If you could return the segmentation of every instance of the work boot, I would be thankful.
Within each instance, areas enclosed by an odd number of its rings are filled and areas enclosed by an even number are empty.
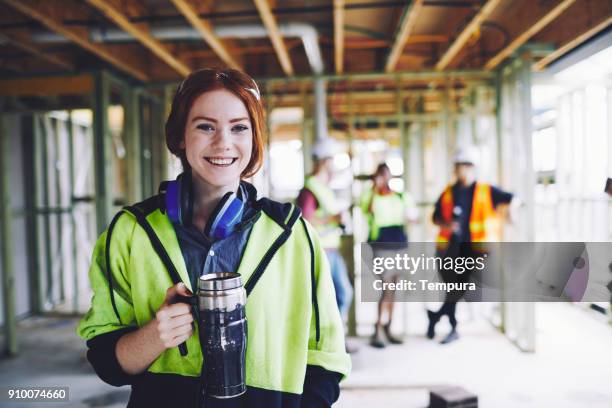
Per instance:
[[[450,343],[459,339],[459,336],[456,330],[453,328],[449,334],[439,343],[442,344],[446,344]]]
[[[348,354],[355,354],[359,351],[359,347],[357,345],[351,344],[347,341],[345,341],[345,349]]]
[[[403,340],[399,338],[392,335],[390,331],[390,323],[388,324],[383,326],[384,332],[390,344],[403,344]]]
[[[426,336],[427,336],[428,339],[433,339],[435,336],[435,325],[437,324],[438,320],[438,316],[433,312],[429,310],[427,310],[427,314],[429,322]]]
[[[386,345],[383,339],[382,332],[379,325],[375,325],[375,332],[372,337],[370,341],[370,345],[376,348],[384,348]]]

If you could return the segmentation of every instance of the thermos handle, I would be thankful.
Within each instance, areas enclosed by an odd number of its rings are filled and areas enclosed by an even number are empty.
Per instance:
[[[192,310],[192,316],[193,314],[193,307],[197,302],[197,297],[193,296],[188,297],[184,296],[178,295],[173,299],[173,304],[180,303],[185,303],[190,305]],[[185,357],[188,353],[186,342],[184,342],[178,345],[179,351],[181,356]],[[192,328],[194,327],[194,323],[192,321]],[[195,320],[195,316],[194,317]]]

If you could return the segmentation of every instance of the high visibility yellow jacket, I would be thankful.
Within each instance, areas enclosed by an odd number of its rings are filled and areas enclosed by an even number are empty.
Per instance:
[[[360,197],[360,207],[365,216],[367,217],[369,230],[368,239],[369,242],[377,242],[382,228],[397,227],[402,230],[404,229],[407,209],[414,207],[411,196],[408,194],[396,192],[391,192],[387,194],[381,194],[371,188],[365,190]]]
[[[300,406],[300,401],[311,398],[332,403],[338,396],[337,382],[349,373],[351,364],[345,350],[343,327],[336,304],[329,265],[314,228],[300,218],[289,231],[287,224],[295,208],[265,199],[257,201],[261,214],[253,226],[237,272],[243,276],[244,283],[267,256],[269,262],[247,300],[248,342],[246,352],[246,381],[248,389],[244,406],[282,407]],[[163,406],[166,401],[176,406],[195,403],[203,360],[197,332],[187,340],[188,356],[181,356],[177,348],[166,349],[142,375],[130,376],[120,370],[113,348],[120,336],[153,320],[156,312],[164,301],[166,290],[174,284],[165,265],[152,245],[150,237],[138,221],[134,209],[117,216],[112,225],[112,235],[105,231],[96,243],[89,275],[94,294],[90,309],[78,326],[78,334],[89,342],[88,358],[102,379],[114,385],[132,384],[131,407],[154,403],[154,406]],[[159,239],[181,279],[194,294],[172,223],[155,205],[155,197],[136,206]],[[276,240],[287,231],[289,234],[284,244],[274,250]],[[191,393],[188,398],[177,405],[176,396]]]
[[[317,201],[318,206],[315,213],[317,217],[322,218],[339,214],[336,208],[336,200],[333,191],[326,185],[315,177],[313,175],[306,177],[304,188],[310,191],[314,196]],[[342,232],[338,223],[334,222],[329,222],[325,224],[314,225],[324,249],[338,249],[340,246]]]

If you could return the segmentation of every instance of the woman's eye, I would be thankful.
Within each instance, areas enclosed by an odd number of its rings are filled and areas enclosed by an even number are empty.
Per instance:
[[[197,125],[197,129],[207,132],[214,131],[214,127],[212,125],[204,123]]]
[[[242,132],[247,130],[249,128],[245,125],[239,124],[241,125],[237,125],[232,128],[232,131],[237,132]]]

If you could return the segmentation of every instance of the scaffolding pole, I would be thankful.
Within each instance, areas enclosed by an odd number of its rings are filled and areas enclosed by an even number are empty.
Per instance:
[[[350,249],[345,256],[348,270],[351,272],[350,278],[354,291],[354,293],[350,307],[349,307],[347,327],[349,336],[357,336],[357,310],[356,306],[357,302],[357,296],[360,296],[357,290],[357,277],[355,263],[355,229],[354,223],[348,244]],[[349,146],[349,151],[351,162],[351,175],[354,176],[354,170],[352,167],[352,160],[354,152],[354,143],[355,129],[353,124],[354,122],[354,108],[352,90],[352,84],[350,80],[346,82],[348,90],[347,94],[349,110],[349,122],[347,130]],[[354,202],[351,206],[351,217],[353,214]],[[351,197],[353,197],[353,193],[351,190]]]
[[[55,204],[56,208],[61,209],[57,212],[56,219],[57,249],[56,254],[59,258],[59,298],[60,302],[65,301],[65,271],[63,259],[63,219],[64,211],[61,210],[62,206],[62,197],[61,178],[62,168],[59,164],[62,159],[61,154],[62,137],[61,132],[61,121],[56,118],[55,121],[55,126],[51,126],[51,129],[54,130],[54,136],[55,145],[53,150],[54,152],[54,159],[53,163],[55,188]]]
[[[142,144],[140,133],[139,107],[140,91],[132,88],[126,87],[124,91],[125,110],[124,133],[126,137],[127,183],[127,199],[128,203],[133,203],[143,200],[142,167]]]
[[[37,213],[42,213],[43,217],[44,235],[46,285],[44,310],[48,310],[52,308],[53,304],[53,290],[51,236],[50,213],[49,180],[48,178],[50,173],[48,167],[48,134],[46,124],[46,117],[44,114],[38,116],[36,131],[41,142],[39,151],[37,152],[40,156],[42,183],[42,201],[43,209],[37,208]]]
[[[111,217],[111,212],[113,207],[112,192],[112,141],[109,132],[108,124],[109,88],[109,79],[107,73],[103,72],[99,72],[95,76],[94,92],[92,96],[93,115],[95,179],[96,190],[95,194],[97,234],[101,234],[105,229]]]
[[[15,287],[14,264],[12,242],[12,222],[13,216],[12,211],[10,177],[11,169],[10,163],[11,155],[11,141],[5,123],[6,118],[0,114],[0,138],[1,152],[0,156],[1,164],[0,190],[2,195],[0,202],[0,211],[2,219],[1,227],[2,245],[1,249],[2,263],[2,287],[4,330],[4,353],[8,355],[16,355],[18,350],[16,327],[15,308]]]
[[[78,258],[77,237],[76,230],[77,226],[74,202],[75,195],[74,188],[75,183],[74,160],[74,125],[72,119],[72,111],[68,111],[68,115],[66,124],[68,133],[68,159],[69,181],[69,203],[70,211],[69,215],[70,219],[71,243],[71,252],[73,279],[73,289],[72,310],[74,313],[78,313],[79,292],[79,277]]]
[[[39,314],[42,310],[41,274],[39,245],[39,232],[37,206],[38,204],[38,192],[37,185],[39,178],[39,172],[40,162],[37,158],[37,149],[39,149],[39,144],[37,141],[36,123],[37,117],[34,115],[25,115],[22,120],[22,125],[24,129],[22,142],[23,150],[23,165],[22,170],[24,175],[25,205],[25,215],[27,244],[29,291],[29,299],[30,309],[33,314]]]

